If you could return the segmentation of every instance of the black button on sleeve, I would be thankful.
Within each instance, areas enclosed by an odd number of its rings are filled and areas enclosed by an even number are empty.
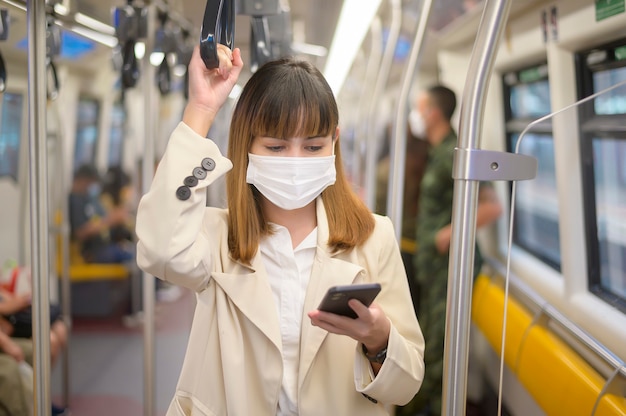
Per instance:
[[[207,171],[200,167],[197,167],[193,169],[193,176],[199,180],[205,179],[207,175]]]
[[[189,187],[195,187],[198,183],[198,179],[194,176],[189,176],[184,179],[184,185],[188,186]]]
[[[201,163],[203,169],[207,171],[211,171],[215,169],[216,164],[214,160],[211,158],[207,158],[209,157],[205,158],[204,158]]]
[[[176,197],[180,200],[184,201],[190,198],[191,194],[191,189],[187,186],[180,186],[176,191]]]

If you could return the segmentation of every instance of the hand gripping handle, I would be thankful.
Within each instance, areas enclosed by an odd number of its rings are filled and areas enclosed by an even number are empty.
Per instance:
[[[209,69],[219,68],[219,62],[217,54],[217,44],[218,42],[232,49],[234,41],[234,23],[235,19],[234,6],[234,0],[207,0],[201,32],[200,47],[200,53],[205,66]]]

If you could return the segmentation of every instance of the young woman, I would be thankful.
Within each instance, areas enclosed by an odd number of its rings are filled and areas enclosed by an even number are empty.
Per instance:
[[[219,47],[220,69],[206,70],[196,48],[190,64],[190,92],[182,123],[174,130],[148,193],[140,201],[137,218],[138,265],[150,274],[197,291],[197,305],[183,368],[168,415],[304,415],[388,415],[394,406],[408,402],[419,389],[424,372],[423,359],[424,342],[413,308],[401,258],[390,219],[371,214],[350,188],[342,169],[339,141],[338,112],[333,94],[320,72],[308,63],[287,59],[271,62],[257,70],[244,88],[233,113],[227,159],[210,139],[205,138],[218,110],[226,100],[243,67],[240,51]],[[349,304],[359,317],[355,319],[316,310],[330,286],[377,282],[383,289],[369,308],[353,298]],[[206,187],[226,173],[228,209],[205,207]]]

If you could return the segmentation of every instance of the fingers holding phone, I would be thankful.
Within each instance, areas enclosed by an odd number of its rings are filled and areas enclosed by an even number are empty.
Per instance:
[[[335,334],[346,335],[364,344],[368,350],[373,351],[384,348],[387,344],[390,330],[390,324],[383,310],[373,301],[382,288],[378,283],[371,284],[336,286],[329,289],[317,310],[308,313],[312,324]]]

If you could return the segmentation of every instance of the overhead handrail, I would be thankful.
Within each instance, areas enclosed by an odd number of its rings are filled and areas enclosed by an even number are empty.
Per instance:
[[[207,0],[201,31],[200,48],[201,57],[205,65],[208,69],[219,68],[219,60],[217,54],[217,44],[220,43],[226,46],[230,49],[233,49],[234,40],[235,16],[233,0]]]

